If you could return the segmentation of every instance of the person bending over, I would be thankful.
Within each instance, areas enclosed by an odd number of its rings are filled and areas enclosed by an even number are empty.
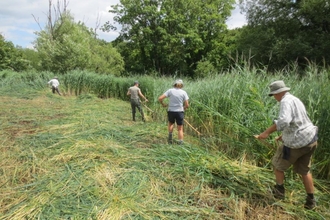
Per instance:
[[[301,175],[302,181],[307,194],[306,201],[304,205],[305,209],[313,209],[316,205],[314,194],[314,188],[312,175],[310,171],[312,156],[317,146],[318,132],[318,128],[314,126],[307,114],[304,104],[299,99],[288,92],[290,88],[286,87],[283,81],[279,80],[270,84],[270,91],[269,96],[273,96],[280,104],[279,116],[270,127],[260,134],[256,136],[259,139],[266,139],[272,133],[276,131],[281,131],[283,134],[276,139],[282,141],[283,145],[278,147],[277,151],[272,159],[272,164],[274,168],[276,183],[272,191],[275,198],[280,199],[285,199],[284,177],[285,178],[284,172],[293,164],[293,171]]]

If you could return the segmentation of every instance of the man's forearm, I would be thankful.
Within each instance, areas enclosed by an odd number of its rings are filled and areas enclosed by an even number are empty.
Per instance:
[[[269,135],[274,132],[278,130],[277,129],[275,122],[274,124],[265,130],[264,133],[267,133]]]
[[[274,124],[265,130],[265,131],[258,135],[255,135],[256,138],[261,139],[265,139],[272,133],[278,130],[277,129],[275,122]]]

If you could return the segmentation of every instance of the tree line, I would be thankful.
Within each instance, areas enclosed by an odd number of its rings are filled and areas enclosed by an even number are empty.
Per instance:
[[[230,16],[235,0],[120,0],[119,4],[111,6],[109,13],[114,14],[114,22],[107,22],[97,29],[104,31],[117,30],[120,26],[119,35],[112,43],[97,38],[96,30],[88,27],[82,22],[76,22],[67,7],[66,1],[62,2],[58,0],[56,6],[49,0],[48,24],[36,34],[36,38],[33,43],[34,49],[20,48],[7,41],[0,34],[0,70],[9,69],[16,71],[22,71],[30,69],[41,70],[46,70],[63,74],[72,70],[87,70],[102,74],[110,74],[118,76],[123,76],[131,74],[146,74],[159,76],[180,75],[197,78],[227,70],[236,65],[261,68],[271,73],[286,68],[302,71],[311,64],[328,68],[330,59],[330,16],[330,4],[328,0],[240,0],[240,8],[246,15],[247,25],[231,30],[227,28],[226,21]]]

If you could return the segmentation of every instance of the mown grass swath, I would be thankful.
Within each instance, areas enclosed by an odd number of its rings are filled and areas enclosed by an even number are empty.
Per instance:
[[[243,152],[247,154],[248,158],[263,166],[269,161],[269,149],[253,139],[252,135],[258,133],[271,124],[278,114],[278,105],[273,98],[268,97],[268,86],[271,81],[279,79],[284,79],[287,85],[292,87],[291,92],[297,95],[306,105],[309,114],[314,123],[319,127],[320,137],[319,141],[320,147],[316,154],[318,175],[328,178],[330,167],[327,165],[329,161],[326,150],[328,141],[328,109],[329,97],[327,93],[329,85],[329,73],[325,70],[311,66],[308,72],[303,76],[292,74],[288,71],[284,70],[274,75],[269,75],[265,71],[254,69],[250,70],[238,67],[229,73],[225,73],[194,81],[185,78],[185,87],[190,97],[191,108],[187,111],[186,119],[206,137],[212,142],[214,147],[224,151],[229,155],[236,158],[241,156],[236,152]],[[153,78],[149,76],[140,76],[125,78],[115,77],[111,75],[99,75],[84,71],[73,71],[60,77],[67,93],[78,95],[85,93],[92,93],[101,98],[117,98],[128,101],[126,94],[128,87],[132,85],[135,80],[139,80],[143,92],[149,99],[148,106],[154,111],[153,118],[165,121],[164,110],[157,102],[157,97],[173,85],[174,78]],[[29,73],[20,75],[20,79],[25,79],[33,85],[34,80],[37,85],[42,86],[41,80],[52,77],[50,73],[38,75]],[[3,73],[4,83],[9,83],[18,76],[6,77]],[[253,144],[257,148],[250,148]],[[296,71],[294,67],[292,71]]]
[[[329,198],[328,174],[329,164],[327,142],[327,105],[328,73],[320,69],[316,75],[314,71],[301,78],[283,74],[269,76],[261,71],[238,69],[228,74],[218,75],[196,81],[184,79],[186,89],[190,97],[191,107],[186,114],[188,121],[202,133],[201,137],[186,126],[186,145],[181,147],[166,145],[166,110],[157,103],[157,97],[172,86],[174,79],[140,76],[125,78],[97,75],[93,73],[77,71],[58,76],[65,96],[53,95],[46,87],[47,81],[53,77],[53,73],[30,73],[24,78],[24,73],[0,72],[1,109],[0,150],[0,219],[46,219],[50,216],[55,219],[274,219],[329,219]],[[276,100],[267,96],[269,81],[283,78],[295,94],[303,100],[312,119],[320,127],[320,145],[313,164],[318,205],[317,212],[305,211],[302,206],[305,194],[298,177],[291,172],[286,174],[286,184],[289,192],[284,202],[275,201],[268,192],[273,183],[273,175],[268,161],[273,153],[272,140],[265,144],[255,140],[252,136],[267,127],[277,115]],[[139,81],[143,92],[150,101],[146,104],[155,112],[147,116],[148,124],[131,122],[129,101],[126,95],[127,89],[135,80]],[[12,85],[20,85],[19,90],[12,89]]]

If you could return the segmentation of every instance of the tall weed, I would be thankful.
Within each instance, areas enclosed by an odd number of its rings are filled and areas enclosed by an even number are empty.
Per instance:
[[[206,147],[218,150],[233,158],[241,158],[243,154],[247,159],[255,162],[259,166],[268,166],[272,150],[270,146],[275,147],[274,137],[281,134],[277,132],[268,139],[266,143],[257,141],[253,138],[253,134],[258,134],[271,125],[273,120],[278,116],[279,105],[274,98],[268,96],[269,89],[268,85],[275,80],[284,80],[287,86],[291,88],[291,92],[303,101],[311,119],[319,128],[319,147],[315,155],[315,161],[313,169],[318,170],[317,176],[324,178],[330,178],[329,143],[329,111],[330,99],[328,94],[329,88],[329,71],[312,66],[303,76],[297,74],[293,66],[293,70],[287,69],[271,75],[262,69],[244,68],[238,66],[228,72],[210,75],[202,79],[192,80],[183,77],[184,87],[190,98],[190,107],[186,112],[186,119],[193,128],[186,124],[185,131],[192,134],[202,134],[201,138]],[[91,93],[101,98],[115,98],[128,101],[127,90],[137,80],[140,84],[141,91],[148,99],[149,103],[143,103],[146,107],[145,111],[151,113],[153,119],[167,124],[166,111],[158,102],[157,98],[173,85],[175,78],[162,77],[158,78],[140,75],[125,77],[116,77],[109,75],[100,75],[85,71],[73,71],[59,77],[65,91],[68,94],[78,95]],[[39,90],[46,79],[52,78],[52,73],[13,73],[6,71],[0,73],[1,85],[15,85],[32,87]]]

